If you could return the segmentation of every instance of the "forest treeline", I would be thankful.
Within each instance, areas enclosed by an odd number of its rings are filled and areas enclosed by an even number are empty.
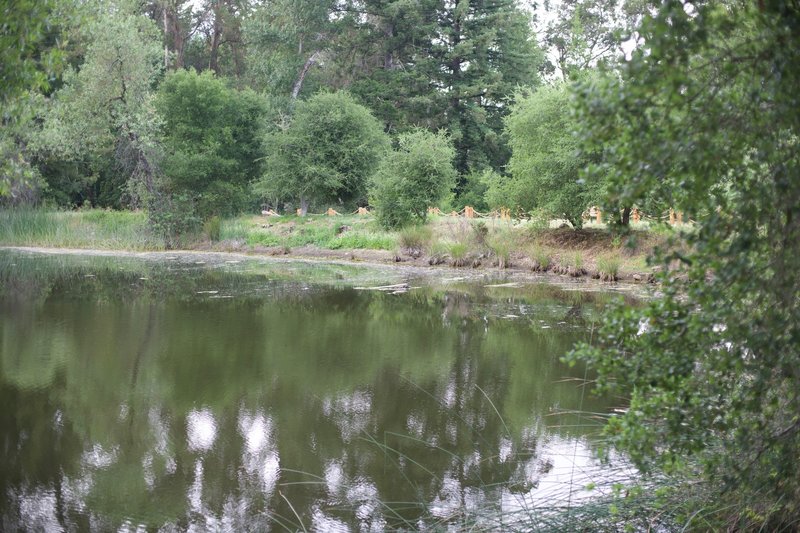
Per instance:
[[[3,168],[4,204],[47,203],[65,207],[88,205],[113,208],[146,207],[157,230],[177,233],[203,219],[255,210],[264,202],[275,208],[377,205],[385,225],[401,224],[424,216],[426,207],[444,202],[453,207],[540,209],[575,220],[602,188],[597,180],[578,185],[578,171],[591,156],[576,156],[568,83],[589,75],[601,63],[618,58],[636,16],[613,1],[598,3],[569,1],[540,13],[514,0],[459,1],[441,0],[160,0],[156,1],[102,0],[81,3],[51,0],[12,3],[10,8],[34,10],[28,41],[34,45],[14,60],[43,78],[6,113],[0,141],[7,163]]]
[[[692,230],[674,232],[675,245],[654,252],[653,263],[661,265],[659,294],[638,308],[622,305],[605,313],[591,344],[579,347],[567,360],[588,362],[598,373],[595,384],[626,403],[606,424],[607,443],[624,451],[640,470],[645,489],[626,488],[600,515],[575,514],[598,530],[796,530],[800,519],[800,88],[800,6],[796,0],[675,0],[627,2],[563,0],[548,12],[527,10],[511,0],[299,0],[178,2],[18,0],[4,4],[0,52],[2,84],[2,202],[146,207],[153,228],[168,235],[209,216],[254,208],[262,202],[307,207],[329,203],[372,204],[384,225],[402,225],[425,217],[427,205],[441,201],[537,210],[573,219],[593,200],[625,222],[625,208],[637,206],[651,212],[665,205],[693,215]]]

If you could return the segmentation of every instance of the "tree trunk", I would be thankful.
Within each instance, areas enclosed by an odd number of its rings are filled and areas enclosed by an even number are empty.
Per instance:
[[[176,10],[170,13],[171,32],[173,41],[174,61],[174,68],[177,70],[183,68],[184,55],[185,37],[180,25],[180,20],[178,11]]]
[[[622,211],[620,222],[622,226],[628,227],[630,222],[631,208],[629,207],[624,207]]]
[[[384,58],[384,70],[394,70],[394,58],[392,46],[393,46],[392,39],[394,36],[394,25],[390,23],[387,26],[384,33],[385,33],[387,43],[388,43],[386,52]]]
[[[297,79],[293,87],[291,95],[291,100],[294,101],[298,98],[300,92],[306,76],[312,65],[316,63],[320,54],[319,49],[311,55],[305,63],[299,74]]]
[[[300,200],[300,216],[305,217],[308,211],[309,204],[307,198],[301,195]]]
[[[168,24],[168,16],[167,7],[165,4],[162,9],[163,13],[163,20],[164,42],[164,68],[167,69],[169,68],[169,60],[168,37],[169,33]]]
[[[222,23],[221,0],[215,0],[212,4],[212,9],[214,13],[214,17],[212,37],[210,45],[209,65],[209,69],[213,70],[216,74],[219,74],[218,53],[223,30]]]

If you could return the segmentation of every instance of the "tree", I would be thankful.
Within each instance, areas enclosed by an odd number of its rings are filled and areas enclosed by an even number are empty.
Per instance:
[[[298,102],[295,114],[290,125],[283,130],[267,136],[265,148],[267,152],[264,175],[255,185],[256,192],[267,198],[291,198],[299,201],[302,214],[306,214],[310,202],[317,204],[329,202],[358,202],[364,199],[367,180],[374,170],[389,143],[379,123],[366,108],[360,105],[346,92],[317,94],[307,101]]]
[[[509,153],[502,138],[503,120],[508,108],[507,103],[518,86],[535,85],[538,81],[538,68],[544,59],[540,50],[531,36],[531,22],[529,16],[519,8],[514,0],[451,0],[441,2],[438,14],[439,27],[431,52],[436,61],[434,71],[429,73],[437,90],[442,91],[446,102],[443,111],[447,127],[456,148],[455,166],[461,176],[489,167],[499,171],[508,159]]]
[[[544,45],[548,48],[555,63],[549,67],[558,71],[564,81],[590,69],[605,61],[613,62],[623,55],[623,42],[631,37],[630,32],[639,16],[638,12],[641,8],[638,1],[600,0],[563,0],[558,3],[551,20],[544,29]]]
[[[67,5],[63,6],[56,0],[14,0],[3,4],[2,10],[3,23],[0,27],[0,106],[3,110],[2,117],[3,121],[13,118],[12,114],[19,112],[20,99],[30,91],[44,90],[48,88],[53,75],[60,69],[63,58],[53,31],[60,17],[67,15],[66,11]]]
[[[414,220],[425,223],[428,208],[441,202],[455,187],[456,172],[452,163],[455,156],[455,151],[450,140],[443,131],[435,134],[422,130],[416,130],[409,133],[400,135],[398,139],[398,148],[386,156],[381,163],[372,181],[370,189],[370,202],[376,209],[378,221],[385,227],[390,228],[402,226]]]
[[[463,176],[472,171],[481,171],[487,167],[500,171],[507,161],[509,153],[502,131],[502,119],[508,111],[507,103],[519,85],[536,85],[539,80],[538,69],[545,58],[532,36],[530,16],[513,0],[422,0],[411,2],[404,0],[361,0],[334,6],[332,13],[339,16],[333,37],[326,40],[328,44],[325,60],[329,82],[348,89],[363,100],[384,123],[388,131],[401,133],[420,126],[433,131],[443,128],[448,130],[457,152],[455,165],[462,177],[459,186],[464,186]]]
[[[157,101],[157,108],[164,120],[165,144],[166,149],[163,170],[171,190],[188,194],[197,198],[198,214],[203,217],[215,214],[230,215],[239,211],[247,204],[248,184],[261,175],[260,161],[262,154],[260,123],[266,109],[260,97],[250,90],[239,91],[228,87],[225,81],[218,78],[209,70],[199,75],[193,71],[181,70],[170,75],[160,86]]]
[[[123,175],[129,186],[128,191],[133,199],[147,195],[155,189],[160,153],[160,121],[154,108],[152,87],[161,73],[160,65],[161,59],[157,30],[147,18],[118,6],[106,6],[87,29],[88,42],[84,61],[79,70],[69,69],[64,74],[62,88],[54,94],[52,106],[44,116],[43,128],[35,143],[38,151],[67,161],[91,158],[104,164],[105,159],[114,159],[118,173]]]
[[[3,21],[0,25],[0,111],[0,123],[3,127],[0,136],[0,201],[14,205],[35,201],[43,182],[37,169],[31,166],[27,143],[30,117],[41,103],[40,93],[49,90],[54,77],[61,69],[63,61],[61,32],[58,23],[70,18],[72,14],[68,5],[55,0],[18,0],[4,3],[0,11]]]
[[[437,70],[437,64],[432,54],[433,42],[438,32],[438,0],[423,0],[412,2],[405,0],[362,0],[347,7],[349,27],[342,33],[338,48],[347,52],[335,65],[339,73],[338,78],[347,85],[350,92],[360,98],[384,124],[385,129],[392,133],[404,132],[419,127],[435,130],[444,126],[443,105],[445,100],[430,75]]]
[[[245,26],[249,50],[248,65],[253,86],[264,87],[272,94],[283,96],[294,101],[299,97],[313,68],[318,67],[331,47],[335,37],[334,24],[332,20],[333,0],[268,0],[256,10]]]
[[[580,225],[582,212],[601,197],[603,181],[598,175],[584,180],[578,174],[589,161],[586,155],[580,155],[576,132],[578,125],[571,113],[571,94],[568,84],[561,83],[551,86],[544,86],[532,92],[519,94],[506,121],[506,127],[512,154],[509,164],[510,177],[491,182],[487,195],[490,205],[498,207],[520,208],[524,210],[540,209],[555,217],[564,217],[575,225]]]
[[[692,213],[698,222],[694,230],[678,235],[678,252],[662,255],[665,268],[680,263],[680,272],[663,274],[663,294],[640,309],[621,308],[605,319],[595,347],[584,346],[575,357],[587,359],[598,371],[601,385],[630,395],[630,408],[612,418],[606,433],[647,472],[660,468],[690,475],[696,467],[701,474],[702,490],[708,497],[703,514],[707,521],[715,515],[729,529],[792,529],[800,518],[800,418],[800,185],[800,107],[796,96],[800,77],[800,11],[796,4],[782,2],[685,4],[668,0],[639,28],[645,44],[621,70],[621,75],[595,79],[583,87],[579,110],[588,148],[602,150],[605,159],[593,171],[610,178],[610,203],[629,206],[646,197],[653,187],[666,186],[673,191],[674,207]]]

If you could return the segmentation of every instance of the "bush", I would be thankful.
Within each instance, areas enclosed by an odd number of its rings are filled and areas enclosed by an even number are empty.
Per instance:
[[[453,206],[455,210],[459,211],[466,206],[470,206],[479,211],[485,211],[489,209],[486,197],[486,193],[491,183],[502,178],[497,172],[490,170],[485,170],[481,172],[472,172],[465,177],[463,187],[459,195],[455,198]]]
[[[220,217],[215,215],[210,218],[206,220],[203,226],[204,232],[210,241],[219,241],[221,234],[221,221]]]
[[[387,155],[381,163],[371,183],[370,192],[370,202],[375,208],[376,216],[380,224],[386,228],[394,228],[403,226],[414,220],[425,223],[428,207],[436,204],[448,195],[455,186],[456,172],[452,164],[455,155],[455,151],[448,137],[442,132],[434,134],[423,130],[416,130],[399,137],[398,148]]]
[[[194,232],[198,228],[199,220],[195,212],[194,203],[191,197],[187,194],[160,194],[149,200],[148,205],[148,217],[150,228],[154,235],[163,239],[166,248],[171,249],[179,246],[181,237]]]
[[[217,78],[210,72],[198,74],[193,71],[181,70],[169,75],[160,86],[156,102],[158,110],[164,121],[166,156],[162,168],[172,191],[197,196],[196,211],[202,217],[217,215],[228,216],[242,211],[246,204],[249,183],[260,175],[262,155],[261,134],[261,118],[266,112],[266,105],[262,98],[250,90],[239,91],[228,86],[224,80]]]
[[[511,178],[494,180],[490,185],[487,197],[492,207],[520,207],[525,210],[536,208],[544,209],[550,216],[560,218],[565,217],[578,228],[581,223],[581,214],[587,206],[597,201],[602,194],[603,180],[596,176],[592,180],[579,179],[579,172],[591,162],[592,154],[585,151],[578,155],[578,140],[574,133],[578,128],[578,124],[571,115],[571,96],[567,84],[544,86],[529,94],[519,94],[506,121],[506,128],[513,153],[508,165]]]
[[[354,202],[364,200],[368,181],[388,146],[388,140],[380,124],[365,107],[357,103],[345,92],[317,94],[307,101],[298,103],[292,123],[288,128],[267,136],[266,145],[265,174],[254,185],[255,192],[265,198],[298,200],[304,215],[310,203],[322,204],[335,201]]]

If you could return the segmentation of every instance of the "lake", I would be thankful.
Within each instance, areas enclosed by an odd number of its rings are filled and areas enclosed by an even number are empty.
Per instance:
[[[615,298],[632,296],[594,284],[452,270],[434,271],[274,260],[209,254],[67,255],[0,250],[0,530],[70,531],[299,530],[336,531],[464,528],[497,529],[534,523],[536,513],[592,497],[586,486],[621,473],[597,459],[601,420],[621,401],[596,396],[585,386],[586,370],[559,362],[577,341],[589,341],[606,305]]]

